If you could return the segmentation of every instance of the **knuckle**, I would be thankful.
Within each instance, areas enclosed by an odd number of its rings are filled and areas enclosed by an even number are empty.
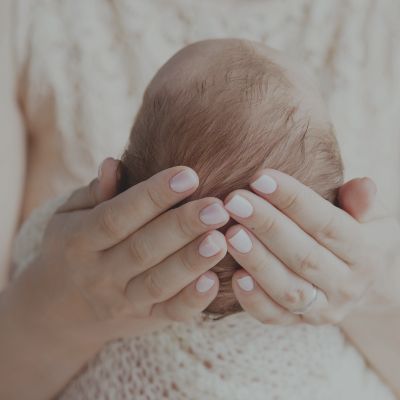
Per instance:
[[[118,229],[116,221],[115,212],[113,206],[109,205],[103,207],[102,211],[100,214],[99,220],[100,228],[109,238],[114,239],[118,238]]]
[[[285,291],[282,298],[282,303],[286,305],[289,308],[295,310],[304,308],[311,300],[307,295],[305,290],[302,288],[296,288],[298,289],[293,289]]]
[[[192,254],[193,249],[189,246],[188,246],[178,253],[179,261],[179,262],[183,267],[186,270],[191,274],[198,272],[199,269],[198,266],[200,264],[195,262],[195,257],[193,257],[193,252]]]
[[[156,301],[161,301],[164,296],[165,291],[162,286],[159,282],[157,277],[155,271],[154,271],[147,274],[144,280],[144,284],[151,298]]]
[[[282,200],[281,204],[279,205],[279,209],[284,212],[287,211],[291,210],[296,207],[297,204],[301,194],[301,190],[297,190],[299,191],[292,193]]]
[[[263,255],[259,256],[259,254],[255,254],[252,259],[246,266],[247,269],[255,276],[261,276],[267,272],[267,268],[268,270],[272,264],[273,266],[273,260],[270,261],[268,257]]]
[[[183,238],[187,238],[191,239],[199,234],[197,227],[199,225],[197,219],[192,215],[191,210],[189,203],[176,210],[176,220],[178,227],[179,232],[182,234]]]
[[[148,241],[143,238],[143,235],[138,235],[130,239],[129,247],[129,251],[132,259],[133,259],[134,263],[138,264],[142,266],[149,266],[153,264],[154,258],[154,253],[149,244]]]
[[[320,246],[316,243],[300,261],[299,264],[299,270],[304,273],[306,273],[310,270],[318,270],[320,261],[319,256],[320,255],[318,250]]]
[[[263,236],[269,234],[274,231],[277,225],[277,222],[275,218],[271,217],[264,216],[259,219],[259,221],[255,223],[257,224],[256,228],[255,228],[258,234]]]
[[[334,212],[329,218],[327,223],[319,229],[316,233],[316,238],[322,240],[333,240],[337,239],[337,235],[336,222],[337,218]]]
[[[152,187],[154,186],[149,185],[147,186],[146,187],[146,193],[148,198],[150,202],[156,210],[162,210],[166,207],[164,196],[157,190]]]

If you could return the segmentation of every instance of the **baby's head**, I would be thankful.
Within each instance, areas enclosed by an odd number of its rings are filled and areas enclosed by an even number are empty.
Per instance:
[[[148,86],[131,132],[129,144],[122,158],[120,190],[124,190],[164,169],[177,165],[185,165],[195,169],[201,183],[196,191],[177,206],[189,201],[208,196],[224,199],[231,191],[241,188],[249,189],[249,178],[258,170],[264,167],[277,169],[295,177],[331,202],[335,202],[337,189],[343,182],[343,166],[333,128],[318,91],[312,80],[302,68],[277,51],[254,42],[235,39],[219,39],[203,41],[187,46],[176,54],[161,68]],[[219,276],[220,288],[218,295],[204,312],[225,316],[242,310],[233,293],[231,279],[234,271],[240,267],[228,253],[212,270]],[[223,233],[236,222],[232,221],[219,230]]]

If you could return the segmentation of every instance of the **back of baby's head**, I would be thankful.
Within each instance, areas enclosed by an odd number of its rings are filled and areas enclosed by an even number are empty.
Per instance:
[[[343,180],[343,167],[335,136],[317,89],[304,71],[279,52],[256,43],[237,39],[222,39],[199,42],[186,47],[169,60],[157,73],[145,92],[142,105],[136,117],[128,146],[122,158],[120,190],[124,190],[164,169],[177,165],[184,165],[193,168],[199,176],[200,184],[196,191],[177,206],[189,201],[208,196],[218,197],[222,200],[233,190],[241,188],[248,189],[249,178],[259,169],[265,167],[277,169],[293,176],[333,203],[336,198],[336,192]],[[220,283],[219,294],[204,312],[224,316],[240,311],[241,307],[233,295],[231,279],[234,271],[240,267],[228,253],[212,270],[217,273]],[[236,222],[231,221],[219,230],[223,233]]]

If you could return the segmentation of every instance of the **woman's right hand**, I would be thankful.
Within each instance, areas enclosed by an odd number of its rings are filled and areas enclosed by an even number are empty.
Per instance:
[[[58,209],[48,224],[43,241],[42,251],[29,270],[33,300],[31,304],[36,306],[37,310],[32,310],[33,315],[51,325],[52,329],[62,330],[70,335],[78,336],[102,343],[114,338],[139,335],[158,329],[173,321],[186,321],[205,309],[217,294],[219,285],[216,274],[208,270],[225,256],[227,249],[224,235],[215,229],[221,227],[230,219],[218,198],[204,198],[187,203],[177,208],[168,209],[195,191],[199,183],[197,175],[191,168],[181,166],[173,167],[161,172],[114,197],[118,160],[108,159],[102,164],[100,176],[88,185],[76,191],[62,207]]]

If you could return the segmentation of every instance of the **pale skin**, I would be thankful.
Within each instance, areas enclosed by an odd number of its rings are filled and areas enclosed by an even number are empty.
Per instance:
[[[42,181],[44,171],[60,172],[44,157],[29,153],[29,169],[25,151],[28,127],[24,122],[15,101],[16,82],[8,39],[8,2],[2,2],[0,8],[0,59],[5,60],[0,84],[1,158],[0,184],[8,190],[1,195],[0,267],[3,291],[0,297],[0,383],[0,397],[10,399],[51,399],[109,339],[131,335],[139,335],[161,328],[172,321],[186,321],[199,313],[217,296],[218,278],[209,270],[229,251],[243,267],[233,278],[233,290],[245,310],[264,323],[295,323],[302,319],[315,324],[323,322],[338,323],[386,381],[400,394],[395,372],[399,368],[400,344],[395,332],[400,332],[398,252],[399,228],[395,218],[389,216],[374,200],[375,195],[368,180],[351,181],[341,189],[341,205],[350,215],[326,202],[296,181],[276,170],[260,171],[250,182],[265,172],[277,179],[277,190],[267,196],[255,190],[231,193],[224,202],[214,198],[201,199],[169,211],[164,211],[194,191],[198,182],[194,178],[192,188],[176,192],[170,187],[171,179],[180,172],[187,170],[192,178],[196,173],[183,166],[170,168],[114,198],[117,160],[107,159],[102,166],[100,177],[78,190],[56,214],[49,225],[40,257],[13,283],[7,283],[11,245],[22,210],[24,215],[47,198],[36,189],[34,183]],[[289,311],[303,304],[291,302],[286,294],[299,285],[307,298],[312,283],[318,286],[318,299],[302,318]],[[253,216],[238,218],[225,206],[235,193],[241,193],[253,206]],[[240,227],[249,232],[253,248],[242,255],[228,241]],[[221,222],[205,224],[200,218],[200,211],[212,204],[220,205]],[[245,291],[238,286],[236,279],[248,274],[257,281],[253,290]],[[239,223],[224,235],[215,230],[228,220],[228,214]],[[196,290],[196,283],[203,274],[215,283],[204,292]],[[269,287],[270,265],[276,266],[275,287]],[[304,252],[308,247],[295,247],[299,240],[308,246],[311,240],[317,253]],[[286,233],[271,242],[270,227]],[[375,289],[357,301],[361,293],[372,281]],[[211,235],[214,240],[205,242],[206,256],[200,255],[200,244]],[[349,277],[345,291],[339,291],[344,274]],[[393,287],[379,279],[386,270]],[[315,237],[316,226],[329,234]],[[254,215],[262,216],[263,226],[255,224]],[[37,138],[37,147],[44,148],[46,140]],[[134,210],[139,203],[142,211],[140,216]],[[110,269],[117,264],[118,274]],[[301,262],[310,253],[309,262]],[[295,273],[300,264],[305,268]],[[293,197],[300,192],[306,196]]]
[[[198,184],[197,175],[189,168],[175,167],[161,172],[150,179],[109,200],[115,191],[115,161],[110,159],[104,163],[102,175],[88,186],[76,191],[67,202],[59,209],[50,222],[44,240],[41,255],[21,276],[3,292],[0,304],[0,317],[5,328],[0,332],[0,348],[1,358],[0,369],[7,382],[2,383],[0,391],[2,397],[10,399],[49,398],[56,394],[107,341],[121,337],[141,335],[163,327],[173,321],[186,321],[204,309],[215,297],[218,291],[218,280],[214,273],[208,270],[224,257],[227,251],[225,237],[214,229],[224,225],[229,218],[220,199],[204,198],[165,212],[169,208],[193,192]],[[205,210],[218,208],[223,218],[215,224]],[[179,181],[177,192],[175,177],[181,179],[186,174],[186,190]],[[198,283],[201,276],[206,276],[208,280]],[[43,384],[39,387],[34,383],[40,380]]]
[[[371,206],[366,214],[359,215],[359,221],[344,211],[321,199],[317,194],[288,175],[275,170],[264,170],[252,180],[251,186],[255,193],[246,190],[234,191],[225,202],[232,217],[241,225],[233,226],[228,233],[229,251],[260,285],[251,290],[239,291],[235,284],[236,296],[244,307],[258,319],[278,323],[294,323],[303,321],[314,324],[328,323],[337,324],[353,311],[363,307],[362,302],[367,300],[366,291],[373,284],[379,281],[380,275],[386,274],[386,259],[399,243],[400,233],[398,224],[394,221],[388,224],[386,212],[375,198],[373,184],[369,179],[359,182],[371,191]],[[318,288],[318,295],[311,309],[302,316],[292,313],[303,308],[312,300],[312,284]],[[393,294],[393,306],[398,303],[399,296]],[[380,225],[386,226],[385,236],[380,233]],[[262,301],[263,291],[269,295]],[[239,241],[233,238],[239,232]],[[245,271],[239,271],[241,277]]]

